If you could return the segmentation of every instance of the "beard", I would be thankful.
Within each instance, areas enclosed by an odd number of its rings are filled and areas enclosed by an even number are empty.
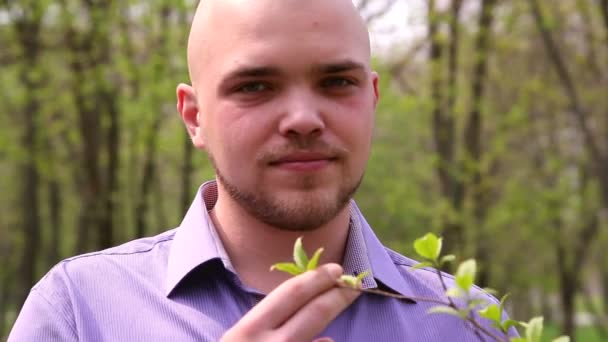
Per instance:
[[[361,183],[363,175],[356,179],[345,177],[340,179],[341,183],[336,192],[318,190],[323,190],[316,187],[314,177],[304,176],[299,181],[301,194],[294,198],[281,198],[262,188],[251,191],[238,186],[227,177],[219,168],[210,153],[209,158],[215,170],[218,181],[223,187],[231,198],[251,215],[260,221],[282,230],[291,231],[312,231],[332,220],[345,208]]]

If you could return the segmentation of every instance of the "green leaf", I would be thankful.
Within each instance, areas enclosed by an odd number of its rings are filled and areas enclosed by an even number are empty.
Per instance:
[[[458,269],[455,276],[455,280],[457,284],[460,288],[466,292],[468,292],[473,285],[476,274],[476,261],[473,259],[468,259],[459,265]]]
[[[460,288],[456,287],[451,287],[453,288],[449,288],[446,292],[446,296],[453,298],[460,298],[464,297],[465,293]]]
[[[296,265],[302,269],[306,269],[307,268],[308,260],[309,262],[308,257],[303,247],[302,241],[302,237],[299,237],[296,241],[294,245],[293,255]]]
[[[570,337],[566,336],[559,336],[559,337],[553,340],[552,342],[570,342]]]
[[[507,299],[509,298],[510,294],[508,293],[501,298],[500,303],[500,309],[501,313],[504,312],[504,307]]]
[[[527,323],[523,323],[526,329],[525,338],[526,336],[526,342],[540,342],[542,334],[543,326],[543,317],[534,317]]]
[[[429,262],[421,262],[411,267],[411,269],[416,270],[414,269],[419,269],[427,267],[432,267],[434,266],[433,263]]]
[[[436,262],[441,252],[442,244],[442,239],[438,237],[432,233],[428,233],[423,237],[415,240],[414,244],[414,248],[417,253],[422,257],[428,260]]]
[[[495,304],[492,304],[479,311],[480,316],[498,324],[502,323],[501,322],[501,312],[499,306]]]
[[[371,273],[367,270],[357,275],[356,279],[359,286],[362,284],[362,280]]]
[[[293,263],[279,263],[272,265],[270,270],[272,271],[276,269],[277,270],[288,273],[294,276],[298,275],[304,272],[304,270],[302,269],[297,265]]]
[[[472,309],[478,306],[485,306],[488,304],[486,300],[482,298],[476,298],[468,300],[468,307]]]
[[[356,277],[351,275],[342,275],[340,278],[341,281],[347,285],[353,288],[358,289],[359,287],[358,281]]]
[[[309,261],[306,267],[307,270],[313,270],[317,268],[318,263],[320,256],[324,250],[323,248],[318,248],[320,249],[317,249],[313,255],[313,256]]]
[[[453,315],[458,317],[462,317],[463,315],[461,312],[451,307],[447,306],[434,306],[427,311],[427,313],[439,313]]]
[[[456,259],[455,255],[449,254],[451,255],[446,255],[441,258],[440,261],[440,265],[444,265],[444,264],[452,262]]]
[[[501,328],[503,332],[507,332],[511,327],[513,327],[521,325],[522,324],[518,321],[512,319],[508,319],[501,323]]]

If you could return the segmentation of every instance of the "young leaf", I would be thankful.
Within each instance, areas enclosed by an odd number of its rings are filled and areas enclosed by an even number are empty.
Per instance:
[[[456,287],[451,287],[453,288],[449,288],[446,292],[446,296],[453,298],[460,298],[464,297],[464,293],[460,288]]]
[[[495,304],[492,304],[479,311],[479,315],[484,318],[485,318],[500,325],[501,321],[501,312],[499,306]]]
[[[446,255],[441,258],[440,261],[440,266],[442,266],[447,263],[454,261],[456,259],[455,255],[449,254],[451,255]]]
[[[356,277],[351,275],[342,275],[340,278],[341,281],[347,285],[353,288],[358,289],[360,286]]]
[[[414,244],[414,248],[417,253],[422,257],[426,259],[431,261],[436,262],[441,252],[442,244],[442,239],[431,233],[428,233],[423,237],[415,240]]]
[[[367,271],[362,272],[356,276],[357,284],[360,286],[362,284],[362,280],[367,276],[371,273],[370,272],[366,270]]]
[[[476,275],[476,261],[473,259],[468,259],[459,265],[458,269],[455,276],[455,280],[458,286],[466,292],[468,292],[472,286]]]
[[[501,313],[504,312],[504,307],[507,299],[509,298],[510,294],[508,293],[501,298],[500,303],[500,311]]]
[[[504,332],[508,332],[508,330],[512,327],[521,325],[522,324],[518,321],[510,319],[508,319],[501,323],[501,330]]]
[[[487,304],[488,304],[486,300],[482,298],[474,298],[468,300],[468,306],[471,310],[472,309],[478,306],[487,306]]]
[[[298,275],[306,271],[302,269],[297,265],[293,263],[278,263],[273,265],[272,265],[270,270],[272,271],[276,269],[277,270],[288,273],[294,276]]]
[[[451,307],[447,306],[434,306],[427,311],[427,313],[440,313],[453,315],[458,317],[462,317],[463,315],[462,313],[455,309]]]
[[[308,260],[309,262],[308,257],[304,249],[303,248],[302,241],[302,237],[299,237],[296,241],[294,245],[293,255],[296,265],[302,269],[306,269],[307,268]]]
[[[557,338],[552,341],[553,342],[570,342],[570,337],[566,336],[561,336]]]
[[[316,250],[313,256],[309,261],[306,267],[307,270],[312,270],[316,269],[320,256],[324,250],[323,248],[320,248]]]
[[[525,337],[527,342],[540,342],[542,334],[543,328],[543,317],[533,317],[528,323],[524,324],[526,331]]]

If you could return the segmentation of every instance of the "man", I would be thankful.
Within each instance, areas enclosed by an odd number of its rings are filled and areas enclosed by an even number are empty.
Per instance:
[[[363,288],[376,288],[402,295],[446,300],[433,272],[408,270],[414,262],[382,247],[351,198],[362,179],[370,151],[374,113],[378,99],[378,75],[370,69],[370,47],[367,29],[350,0],[203,0],[196,12],[188,44],[188,61],[192,85],[180,84],[177,89],[178,109],[196,148],[206,151],[216,170],[216,182],[204,183],[179,228],[151,238],[137,240],[112,249],[68,259],[55,267],[34,287],[11,333],[10,341],[303,341],[323,338],[344,341],[459,341],[478,340],[473,331],[456,317],[425,314],[434,303],[408,301],[368,294],[336,286],[341,273],[358,274],[367,270],[372,273],[363,280]],[[308,252],[324,247],[320,268],[290,279],[285,273],[268,271],[271,264],[290,260],[295,239],[301,235]]]

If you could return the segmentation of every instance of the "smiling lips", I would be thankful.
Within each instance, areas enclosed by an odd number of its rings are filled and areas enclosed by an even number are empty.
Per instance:
[[[323,153],[307,152],[299,152],[290,154],[270,163],[271,166],[292,171],[317,171],[323,169],[336,159],[335,157]]]

